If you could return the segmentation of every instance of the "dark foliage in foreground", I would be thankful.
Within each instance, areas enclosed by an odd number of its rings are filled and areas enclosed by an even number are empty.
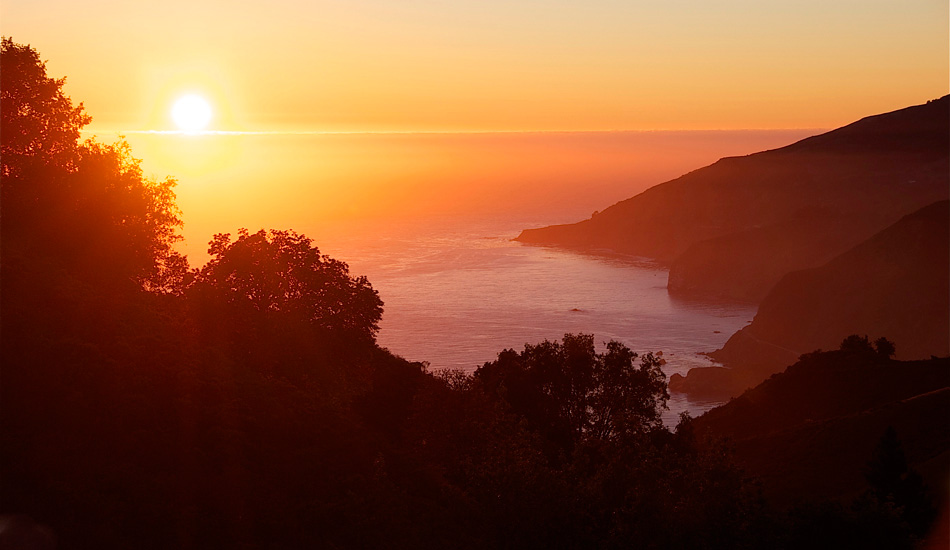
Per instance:
[[[349,275],[347,265],[322,255],[307,238],[289,230],[217,236],[211,243],[212,261],[195,272],[171,248],[179,224],[171,182],[145,180],[125,146],[78,142],[78,129],[89,121],[48,76],[34,49],[3,41],[2,308],[2,360],[0,456],[0,514],[23,514],[52,530],[61,548],[631,548],[751,548],[788,546],[800,532],[772,514],[720,445],[699,445],[687,418],[671,433],[658,420],[668,394],[657,360],[612,342],[599,354],[589,334],[505,351],[471,376],[428,372],[424,364],[407,362],[374,344],[382,303],[366,279]],[[820,522],[839,510],[803,513],[804,522]],[[886,484],[890,470],[884,465],[872,477]]]

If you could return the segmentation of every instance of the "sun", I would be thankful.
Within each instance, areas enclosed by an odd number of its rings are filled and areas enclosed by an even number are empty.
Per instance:
[[[209,103],[201,96],[194,94],[191,94],[180,97],[174,104],[171,111],[172,117],[179,129],[186,132],[197,132],[204,129],[208,124],[212,117],[212,109]]]

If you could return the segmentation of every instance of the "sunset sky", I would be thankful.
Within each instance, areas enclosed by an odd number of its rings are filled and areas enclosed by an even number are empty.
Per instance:
[[[164,130],[174,128],[169,113],[174,99],[188,92],[208,97],[216,113],[210,127],[221,130],[280,131],[428,131],[799,128],[831,128],[871,114],[925,102],[948,92],[948,6],[946,0],[869,1],[857,0],[588,1],[408,0],[278,0],[269,2],[168,0],[152,3],[109,0],[7,0],[0,9],[0,30],[18,42],[32,44],[47,61],[51,76],[68,76],[66,91],[94,116],[92,130]]]

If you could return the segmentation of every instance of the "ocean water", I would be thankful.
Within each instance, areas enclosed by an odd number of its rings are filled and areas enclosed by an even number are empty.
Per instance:
[[[215,233],[236,232],[238,228],[293,229],[312,238],[324,253],[349,263],[353,274],[367,276],[386,304],[378,342],[406,359],[429,362],[431,368],[472,371],[504,350],[580,332],[594,334],[598,343],[618,339],[636,352],[663,352],[668,375],[711,363],[702,353],[714,350],[753,318],[754,310],[746,306],[673,300],[666,292],[667,272],[647,261],[623,261],[513,243],[521,229],[579,220],[646,189],[727,156],[742,155],[782,146],[817,132],[809,130],[750,131],[592,132],[483,134],[301,134],[179,135],[136,133],[126,135],[147,176],[178,178],[177,199],[185,223],[181,248],[196,268],[208,259],[206,244]],[[697,415],[719,403],[672,395],[666,419],[673,424],[682,410]]]
[[[390,231],[370,237],[349,237],[322,249],[349,262],[352,272],[367,275],[385,303],[378,343],[409,360],[427,361],[432,369],[459,369],[470,373],[508,347],[519,351],[528,343],[559,339],[566,333],[593,333],[600,350],[610,340],[620,341],[638,353],[662,352],[666,376],[713,364],[702,352],[713,351],[753,318],[755,309],[745,305],[675,300],[666,291],[667,271],[650,262],[586,255],[552,248],[524,245],[512,240],[521,229],[516,220],[462,224],[452,223],[415,230],[393,227]],[[721,401],[688,400],[684,394],[672,394],[663,420],[673,426],[683,410],[696,417]]]

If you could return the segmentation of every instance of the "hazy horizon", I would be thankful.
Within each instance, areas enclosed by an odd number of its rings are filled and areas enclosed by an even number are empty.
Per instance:
[[[148,177],[177,179],[176,193],[183,217],[184,252],[199,266],[207,256],[205,250],[212,234],[245,228],[295,228],[320,241],[323,234],[336,233],[334,227],[368,231],[388,225],[416,225],[457,217],[466,223],[478,218],[520,220],[526,227],[577,221],[637,193],[728,156],[743,155],[783,146],[813,134],[815,130],[731,131],[485,133],[190,135],[141,133],[125,135]],[[97,134],[104,142],[113,136]]]

